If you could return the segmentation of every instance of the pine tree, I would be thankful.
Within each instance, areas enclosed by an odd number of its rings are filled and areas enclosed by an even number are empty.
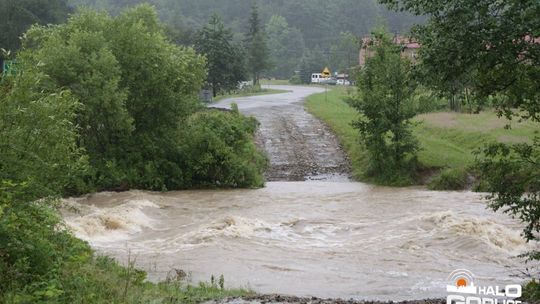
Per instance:
[[[252,74],[253,80],[253,85],[256,86],[259,82],[261,73],[270,67],[269,60],[269,52],[266,41],[266,36],[264,31],[261,27],[259,17],[258,8],[255,4],[252,8],[251,15],[249,21],[249,26],[245,41],[247,52],[247,59],[249,72]]]
[[[236,88],[239,82],[245,79],[245,70],[244,66],[243,55],[239,47],[233,44],[233,35],[231,31],[225,27],[219,15],[215,14],[210,19],[209,23],[198,32],[195,42],[195,47],[198,52],[205,55],[207,59],[208,77],[207,82],[212,87],[214,96],[221,91],[226,90],[232,90]]]

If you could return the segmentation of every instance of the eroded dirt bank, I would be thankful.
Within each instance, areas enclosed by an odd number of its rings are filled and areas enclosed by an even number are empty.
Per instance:
[[[304,110],[303,101],[308,95],[324,92],[324,89],[316,87],[270,86],[275,89],[288,90],[288,93],[239,98],[226,99],[212,106],[228,108],[232,102],[237,103],[241,112],[245,114],[254,116],[261,124],[257,137],[258,144],[267,154],[270,160],[270,167],[266,174],[266,180],[271,181],[337,180],[348,180],[350,169],[348,161],[336,137],[327,126]]]

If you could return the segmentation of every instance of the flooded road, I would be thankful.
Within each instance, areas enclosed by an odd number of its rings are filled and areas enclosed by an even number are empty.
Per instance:
[[[324,92],[324,88],[316,87],[286,86],[266,86],[273,89],[286,90],[288,93],[227,99],[211,105],[215,107],[228,108],[232,102],[237,103],[240,110],[243,114],[256,117],[261,124],[257,136],[257,141],[259,145],[267,154],[270,160],[270,167],[266,174],[266,180],[272,181],[335,180],[348,180],[350,168],[344,152],[340,149],[339,141],[329,128],[313,116],[305,111],[303,104],[304,98],[312,94]]]
[[[211,275],[225,275],[226,287],[246,287],[261,293],[275,293],[305,296],[383,300],[419,299],[446,296],[445,288],[447,276],[455,269],[465,268],[476,274],[478,283],[501,285],[520,282],[521,278],[513,277],[524,269],[523,261],[515,256],[533,247],[520,238],[521,227],[506,216],[487,210],[481,195],[469,192],[433,192],[418,188],[393,188],[377,187],[348,181],[348,165],[334,135],[319,121],[304,111],[301,101],[305,96],[323,90],[319,88],[275,87],[294,91],[289,93],[235,99],[243,113],[257,117],[262,122],[258,140],[270,157],[271,167],[266,188],[254,190],[185,191],[161,193],[134,191],[119,193],[100,193],[65,201],[64,217],[77,236],[88,241],[98,251],[126,262],[129,257],[154,280],[164,279],[171,269],[180,269],[190,274],[193,281],[208,281]],[[227,107],[232,100],[225,100],[216,106]]]
[[[520,227],[506,216],[487,211],[480,195],[467,192],[432,192],[414,188],[402,189],[375,187],[359,183],[309,182],[269,182],[266,188],[257,190],[209,191],[190,191],[155,193],[135,191],[123,193],[102,193],[67,201],[72,212],[65,215],[68,225],[73,228],[77,236],[89,241],[95,249],[126,262],[128,255],[155,280],[164,279],[172,268],[176,268],[192,274],[193,281],[209,280],[210,276],[223,274],[228,287],[249,287],[258,292],[308,296],[390,300],[444,297],[446,280],[449,272],[463,267],[475,273],[480,282],[504,285],[521,281],[513,276],[523,269],[523,263],[514,257],[530,247],[519,236]]]

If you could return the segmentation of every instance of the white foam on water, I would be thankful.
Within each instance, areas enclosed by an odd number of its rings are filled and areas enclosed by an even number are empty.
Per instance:
[[[84,214],[69,217],[65,219],[66,224],[70,227],[76,236],[92,243],[100,243],[115,242],[128,239],[135,234],[140,232],[146,228],[152,228],[153,220],[142,211],[146,208],[159,208],[159,206],[148,200],[130,200],[120,205],[108,208],[100,208],[93,206],[84,205],[74,206]],[[72,205],[78,203],[70,202]]]
[[[421,215],[421,220],[434,224],[436,230],[452,234],[458,237],[466,237],[478,240],[492,248],[503,251],[510,254],[517,254],[521,253],[527,249],[527,244],[520,234],[519,230],[513,230],[496,222],[494,218],[480,217],[475,217],[468,215],[459,214],[453,211],[442,211]]]

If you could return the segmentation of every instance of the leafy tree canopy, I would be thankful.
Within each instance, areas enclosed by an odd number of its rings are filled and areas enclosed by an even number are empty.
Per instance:
[[[404,184],[410,183],[411,173],[414,173],[414,167],[418,143],[412,134],[411,125],[411,120],[416,114],[413,98],[415,84],[411,77],[411,63],[407,60],[402,58],[399,47],[395,45],[389,35],[382,31],[378,31],[373,34],[370,47],[375,55],[367,60],[365,67],[361,69],[358,78],[358,95],[349,101],[351,106],[359,112],[360,118],[352,124],[360,131],[360,138],[370,155],[370,168],[368,174],[382,183]]]
[[[415,28],[414,35],[422,42],[421,56],[425,73],[439,88],[450,89],[457,83],[464,83],[473,90],[478,100],[484,100],[488,95],[501,94],[506,97],[495,104],[507,117],[512,115],[511,108],[520,108],[519,115],[540,122],[540,81],[540,17],[540,2],[533,0],[519,0],[501,1],[497,0],[473,1],[453,0],[449,1],[399,0],[381,0],[380,2],[388,5],[393,8],[428,16],[427,24]]]

